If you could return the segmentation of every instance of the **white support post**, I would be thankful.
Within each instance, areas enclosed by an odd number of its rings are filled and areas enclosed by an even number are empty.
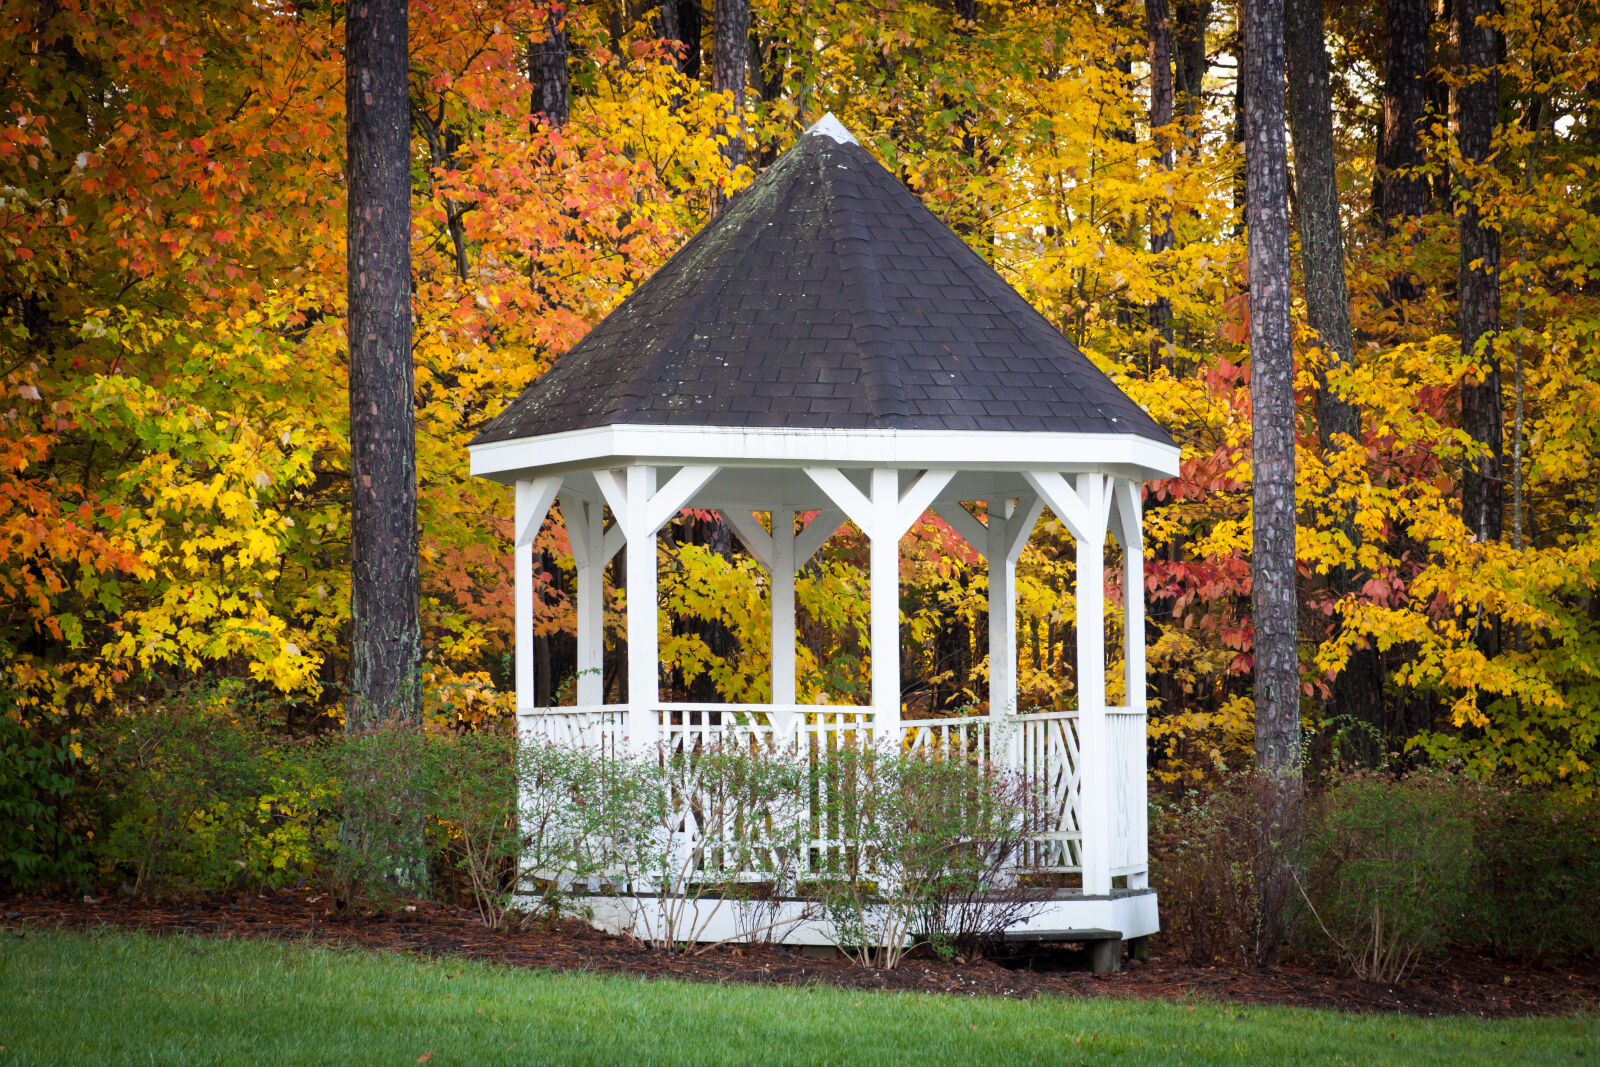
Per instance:
[[[603,654],[604,642],[603,586],[605,566],[621,545],[620,517],[609,538],[604,527],[604,508],[601,503],[573,497],[562,499],[562,507],[577,573],[575,608],[577,627],[577,677],[575,703],[580,706],[597,706],[604,702]]]
[[[874,712],[874,738],[898,747],[901,718],[899,564],[897,517],[899,501],[898,472],[893,469],[873,469],[870,478],[872,525],[869,531],[870,635],[870,682],[871,702]]]
[[[627,730],[631,750],[644,752],[657,743],[656,705],[659,701],[658,572],[656,529],[649,525],[649,507],[655,492],[655,467],[636,465],[627,468],[622,521],[626,543],[626,599],[628,643]]]
[[[658,741],[659,669],[659,630],[657,532],[711,480],[719,468],[711,465],[685,465],[657,492],[655,466],[636,464],[627,468],[624,482],[611,471],[597,470],[592,474],[622,528],[626,546],[628,658],[627,725],[630,747],[641,752],[653,747]]]
[[[985,553],[988,563],[989,686],[989,715],[994,719],[1017,712],[1017,666],[1015,564],[1008,551],[1008,535],[1015,504],[1011,499],[991,499],[986,502],[988,512]]]
[[[1144,711],[1146,702],[1146,679],[1144,573],[1144,550],[1142,532],[1142,512],[1141,487],[1136,481],[1118,479],[1114,490],[1117,507],[1119,536],[1124,551],[1125,665],[1126,704],[1131,711]]]
[[[869,491],[865,495],[836,468],[806,468],[806,473],[869,538],[871,690],[875,738],[897,744],[900,740],[899,603],[899,540],[954,476],[954,470],[924,470],[903,494],[899,488],[899,470],[878,468],[869,471]]]
[[[796,626],[795,577],[797,568],[793,509],[773,508],[771,514],[772,565],[769,573],[771,594],[771,703],[779,705],[796,704]]]
[[[1085,474],[1078,477],[1077,497],[1098,520],[1082,530],[1076,541],[1077,668],[1079,704],[1081,849],[1083,892],[1089,895],[1109,895],[1111,888],[1111,783],[1116,769],[1111,766],[1105,703],[1104,551],[1107,507],[1105,477],[1099,474]]]
[[[547,477],[531,480],[518,480],[515,485],[514,542],[515,661],[516,707],[519,713],[533,709],[535,698],[533,612],[534,585],[533,576],[533,546],[560,483],[559,478]]]
[[[1144,574],[1144,551],[1142,525],[1142,487],[1138,482],[1118,479],[1114,490],[1124,555],[1124,592],[1125,596],[1124,635],[1126,702],[1129,711],[1138,713],[1141,724],[1146,710],[1146,672]],[[1148,885],[1147,752],[1141,744],[1130,752],[1124,772],[1130,779],[1124,784],[1131,792],[1130,811],[1134,819],[1132,842],[1146,866],[1145,871],[1129,874],[1129,888],[1143,888]]]

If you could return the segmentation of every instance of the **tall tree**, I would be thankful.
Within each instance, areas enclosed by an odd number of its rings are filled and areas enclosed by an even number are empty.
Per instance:
[[[528,73],[530,85],[530,114],[541,115],[551,127],[566,126],[570,111],[569,50],[566,20],[566,6],[563,0],[551,0],[539,31],[542,35],[530,41],[528,48]]]
[[[1361,446],[1360,416],[1356,406],[1329,382],[1351,363],[1353,348],[1333,136],[1333,108],[1321,0],[1286,0],[1285,35],[1290,126],[1295,158],[1296,210],[1308,321],[1322,354],[1317,370],[1315,405],[1321,448],[1326,455]],[[1384,721],[1381,668],[1375,648],[1357,649],[1336,680],[1334,698],[1336,714],[1360,726],[1350,733],[1362,762],[1373,763],[1381,756]],[[1359,582],[1356,569],[1340,567],[1330,577],[1334,594],[1343,598],[1358,591]],[[1337,522],[1353,545],[1359,543],[1359,532],[1350,507],[1341,507]]]
[[[1171,132],[1174,115],[1173,52],[1172,27],[1168,0],[1145,0],[1150,78],[1150,99],[1149,118],[1151,133],[1159,148],[1158,161],[1162,169],[1171,170],[1174,160]],[[1150,331],[1148,372],[1164,363],[1170,364],[1169,352],[1173,338],[1171,301],[1163,295],[1153,301],[1148,309]],[[1172,215],[1170,202],[1163,198],[1152,209],[1150,224],[1150,250],[1154,253],[1169,251],[1173,246]]]
[[[720,147],[730,171],[744,162],[744,96],[747,85],[750,53],[750,0],[718,0],[715,10],[712,74],[713,91],[731,95],[730,110],[726,124],[726,143]],[[719,189],[713,200],[713,209],[718,211],[727,198]]]
[[[1212,10],[1211,0],[1178,0],[1173,4],[1174,26],[1174,63],[1175,85],[1179,111],[1188,120],[1200,116],[1203,105],[1203,89],[1204,77],[1209,64],[1206,49],[1206,33]],[[1189,139],[1191,150],[1199,146],[1192,135]]]
[[[1463,428],[1484,453],[1465,465],[1462,481],[1463,512],[1467,525],[1478,541],[1499,540],[1503,530],[1503,417],[1499,360],[1493,340],[1499,327],[1499,280],[1500,238],[1498,229],[1483,222],[1484,168],[1488,165],[1498,113],[1499,32],[1488,22],[1496,14],[1495,0],[1455,0],[1456,34],[1462,81],[1456,91],[1458,142],[1463,168],[1460,177],[1458,308],[1461,349],[1468,362],[1480,369],[1465,376],[1461,386],[1461,418]]]
[[[1246,217],[1250,288],[1250,372],[1252,412],[1253,527],[1251,572],[1254,645],[1255,741],[1258,765],[1267,772],[1287,778],[1298,770],[1300,732],[1295,543],[1294,373],[1291,341],[1288,188],[1285,128],[1284,0],[1243,0],[1241,17],[1243,65],[1241,72],[1246,181]]]
[[[411,218],[411,165],[408,93],[408,12],[406,0],[354,0],[347,10],[346,77],[348,221],[347,271],[351,493],[351,664],[346,727],[352,732],[387,723],[421,722],[417,483],[414,437],[410,244]]]
[[[678,44],[677,70],[693,80],[700,76],[701,62],[701,11],[697,0],[662,0],[659,11],[661,35],[664,39]]]
[[[1387,233],[1392,235],[1400,231],[1405,219],[1421,216],[1427,207],[1428,179],[1416,172],[1425,163],[1420,127],[1425,111],[1429,17],[1428,0],[1387,0],[1385,11],[1385,47],[1380,136],[1377,157],[1377,205]],[[1390,278],[1390,298],[1403,302],[1417,299],[1422,294],[1414,273],[1408,270]]]

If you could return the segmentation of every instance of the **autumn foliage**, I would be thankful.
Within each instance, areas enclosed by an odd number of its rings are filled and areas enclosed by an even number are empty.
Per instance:
[[[1164,424],[1183,446],[1183,476],[1146,490],[1153,769],[1169,782],[1242,764],[1250,748],[1250,358],[1228,10],[1212,10],[1203,102],[1150,129],[1143,5],[1017,2],[956,6],[756,2],[743,132],[726,123],[727,102],[638,5],[566,4],[573,106],[565,127],[531,113],[526,51],[548,31],[545,0],[412,0],[416,401],[428,709],[439,722],[501,714],[510,684],[510,500],[500,487],[468,477],[465,441],[703,224],[716,198],[742,185],[828,109]],[[228,1],[0,3],[0,377],[0,646],[17,718],[58,739],[203,676],[238,679],[240,703],[298,732],[342,714],[348,615],[348,456],[345,410],[342,4]],[[1360,447],[1323,452],[1310,405],[1321,354],[1300,332],[1299,559],[1304,717],[1314,758],[1347,759],[1364,729],[1397,759],[1458,762],[1473,773],[1596,793],[1600,736],[1600,184],[1600,46],[1593,11],[1511,0],[1499,17],[1507,40],[1495,156],[1474,172],[1500,234],[1508,528],[1503,540],[1475,541],[1461,519],[1460,473],[1477,446],[1459,424],[1459,390],[1480,368],[1460,355],[1454,317],[1459,160],[1445,107],[1423,124],[1428,209],[1393,228],[1374,213],[1374,71],[1382,68],[1382,18],[1367,5],[1329,4],[1340,172],[1357,353],[1333,384],[1360,407]],[[741,700],[767,696],[764,578],[708,516],[684,515],[663,539],[664,653],[674,686]],[[985,565],[946,525],[928,516],[901,546],[910,701],[933,712],[984,702]],[[800,576],[802,700],[851,694],[865,679],[864,542],[843,534]],[[1071,706],[1071,539],[1048,514],[1018,566],[1023,702]],[[572,670],[571,556],[559,522],[540,537],[537,610],[558,697]],[[1362,647],[1379,652],[1385,721],[1351,723],[1333,701],[1334,680]],[[743,136],[746,163],[731,170],[719,144]],[[1395,300],[1392,278],[1412,277],[1415,299]],[[1340,593],[1334,573],[1356,573],[1355,593]]]

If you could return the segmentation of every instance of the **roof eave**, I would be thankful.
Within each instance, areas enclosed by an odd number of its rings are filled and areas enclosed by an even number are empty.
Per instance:
[[[1103,471],[1143,481],[1176,477],[1181,453],[1176,445],[1133,433],[1063,433],[1032,431],[972,431],[672,426],[621,424],[470,445],[470,473],[506,484],[543,475],[604,468],[643,462],[666,466],[699,463],[733,466],[946,468],[971,471]]]

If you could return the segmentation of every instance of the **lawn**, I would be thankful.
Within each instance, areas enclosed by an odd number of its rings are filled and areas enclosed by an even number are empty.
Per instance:
[[[1600,1017],[1495,1021],[1345,1015],[1304,1009],[1243,1008],[1227,1004],[1058,999],[1013,1000],[808,989],[719,986],[523,971],[449,959],[436,960],[280,943],[119,934],[37,933],[0,932],[0,1066],[14,1064],[496,1064],[827,1064],[1302,1063],[1380,1064],[1600,1063]]]

